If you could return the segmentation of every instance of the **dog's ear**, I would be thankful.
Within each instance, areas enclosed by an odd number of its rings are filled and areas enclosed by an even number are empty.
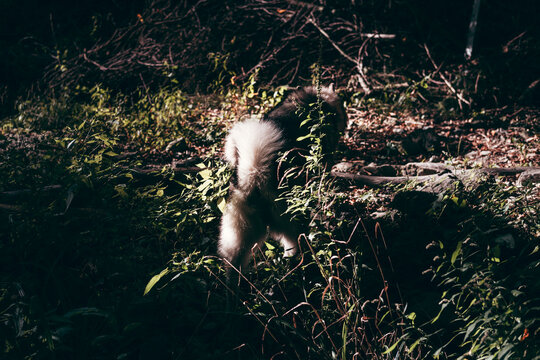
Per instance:
[[[328,90],[332,92],[336,91],[334,89],[334,85],[335,87],[334,83],[332,83],[328,86]]]

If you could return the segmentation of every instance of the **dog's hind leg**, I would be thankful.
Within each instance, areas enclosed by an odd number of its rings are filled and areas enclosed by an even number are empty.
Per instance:
[[[298,232],[293,224],[289,220],[278,214],[274,214],[274,215],[270,224],[270,236],[274,239],[281,242],[284,249],[284,257],[292,257],[297,253],[298,249]]]
[[[232,195],[230,199],[225,212],[222,218],[220,237],[218,247],[218,251],[221,257],[228,261],[232,266],[228,271],[229,274],[240,272],[243,268],[247,267],[251,255],[251,251],[254,246],[264,240],[266,236],[266,225],[262,218],[260,213],[253,207],[248,205],[241,196]]]
[[[266,238],[267,234],[267,228],[258,212],[247,204],[239,194],[233,194],[230,198],[221,222],[221,229],[218,250],[219,255],[227,262],[226,269],[227,284],[229,287],[227,295],[227,308],[230,312],[235,306],[239,293],[243,270],[247,268],[251,255],[252,249]]]
[[[271,233],[271,236],[275,239],[280,241],[284,249],[284,257],[291,257],[295,255],[298,251],[298,246],[297,237],[291,231],[286,233]]]

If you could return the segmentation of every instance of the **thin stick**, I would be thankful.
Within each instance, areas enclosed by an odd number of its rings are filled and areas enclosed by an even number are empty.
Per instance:
[[[360,85],[365,93],[369,94],[371,91],[366,78],[363,72],[363,65],[361,61],[354,59],[343,51],[330,37],[330,35],[319,26],[312,17],[307,18],[307,22],[313,24],[317,29],[330,43],[344,58],[355,64],[357,69],[359,73],[359,81]]]
[[[461,105],[462,102],[470,106],[472,104],[467,100],[458,92],[456,90],[452,85],[440,71],[439,75],[446,85],[451,91],[451,92],[455,94],[458,99],[458,103],[461,111],[462,109],[463,111],[462,103]],[[436,64],[432,57],[428,48],[426,44],[424,44],[424,48],[429,59],[436,70],[441,69]]]

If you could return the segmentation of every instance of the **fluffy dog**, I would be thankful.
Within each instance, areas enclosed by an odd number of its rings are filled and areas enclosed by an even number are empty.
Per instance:
[[[326,126],[322,126],[322,148],[324,153],[330,154],[335,150],[340,135],[346,127],[347,117],[341,100],[331,87],[322,87],[319,97],[315,88],[307,87],[291,91],[284,95],[284,100],[260,119],[253,117],[237,124],[230,130],[225,142],[225,158],[235,170],[232,178],[228,202],[222,219],[218,250],[219,255],[238,269],[247,266],[253,249],[264,241],[268,235],[283,244],[285,256],[293,256],[297,250],[298,232],[292,224],[282,213],[274,201],[278,195],[278,167],[277,160],[282,153],[293,148],[305,148],[306,144],[296,139],[309,134],[310,129],[303,124],[308,116],[319,116],[319,111],[313,111],[313,104],[320,104]]]

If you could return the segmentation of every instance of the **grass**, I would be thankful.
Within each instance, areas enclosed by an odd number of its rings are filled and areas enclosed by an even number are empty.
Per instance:
[[[2,120],[0,138],[0,237],[0,335],[3,359],[120,359],[143,358],[204,359],[208,358],[261,359],[474,359],[533,359],[538,353],[538,234],[538,198],[533,187],[518,188],[505,181],[485,181],[474,193],[460,188],[442,195],[425,209],[413,201],[402,208],[391,203],[393,193],[406,193],[413,188],[357,189],[347,183],[337,182],[322,171],[316,138],[306,166],[296,169],[295,178],[306,180],[291,187],[283,198],[291,215],[304,225],[305,235],[300,239],[301,255],[292,259],[282,259],[282,249],[270,239],[255,256],[245,282],[235,295],[239,304],[231,311],[226,310],[228,291],[221,262],[215,255],[218,226],[231,172],[219,157],[225,130],[236,118],[250,112],[260,113],[278,101],[284,89],[256,92],[252,82],[244,89],[209,97],[191,96],[171,88],[130,98],[99,87],[74,89],[55,99],[43,99],[21,103],[18,115]],[[374,219],[369,215],[375,211],[385,215]]]

